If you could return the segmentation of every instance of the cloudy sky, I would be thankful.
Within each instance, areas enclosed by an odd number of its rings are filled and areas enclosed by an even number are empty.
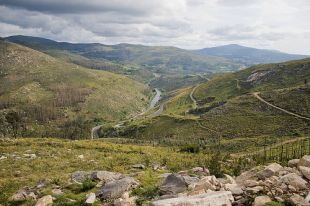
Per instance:
[[[215,46],[234,43],[261,48],[275,49],[291,53],[310,54],[310,0],[0,0],[0,37],[20,34],[44,37],[59,41],[80,42],[98,42],[107,44],[124,43],[136,43],[148,45],[168,45],[191,49]]]

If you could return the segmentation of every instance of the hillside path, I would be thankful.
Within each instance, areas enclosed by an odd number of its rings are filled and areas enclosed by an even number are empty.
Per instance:
[[[190,96],[191,99],[193,103],[194,107],[192,108],[197,108],[197,101],[194,97],[193,95],[196,90],[200,85],[201,84],[197,84],[192,90],[189,96]]]
[[[289,111],[280,107],[276,106],[269,102],[268,102],[265,100],[260,96],[259,97],[260,92],[255,92],[254,91],[253,96],[256,98],[260,101],[272,107],[285,113],[289,114],[298,118],[310,121],[310,118],[303,116],[300,115]]]

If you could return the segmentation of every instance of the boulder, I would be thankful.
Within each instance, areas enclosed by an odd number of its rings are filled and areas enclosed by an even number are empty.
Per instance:
[[[245,180],[243,185],[246,187],[255,187],[259,185],[259,182],[254,180]]]
[[[71,180],[77,183],[81,183],[85,180],[87,179],[91,179],[92,177],[92,172],[78,171],[74,172],[71,176]]]
[[[140,184],[131,177],[126,177],[119,180],[112,181],[106,184],[100,188],[97,194],[98,197],[102,200],[119,198],[120,197],[127,191],[138,186]]]
[[[223,206],[223,205],[227,206],[231,206],[234,199],[231,192],[229,191],[218,191],[216,192],[210,192],[198,195],[175,198],[160,200],[155,201],[150,204],[153,206]]]
[[[167,176],[161,185],[159,189],[160,189],[160,194],[163,195],[171,195],[179,193],[186,191],[187,187],[187,184],[183,176],[182,176],[178,174],[171,174]]]
[[[289,199],[289,203],[294,206],[310,206],[310,204],[308,202],[307,203],[303,197],[297,194],[293,194]]]
[[[92,172],[91,175],[92,179],[102,181],[105,183],[107,183],[113,181],[118,180],[125,177],[125,175],[118,173],[111,172],[107,171],[94,171],[96,172]]]
[[[244,185],[244,184],[246,180],[250,180],[257,181],[257,168],[254,168],[249,171],[246,171],[242,173],[242,174],[235,178],[236,183],[240,185]]]
[[[243,194],[243,190],[242,189],[239,185],[235,184],[225,184],[225,189],[229,191],[231,191],[234,196],[242,195]]]
[[[310,167],[299,166],[299,169],[302,174],[306,179],[310,180]]]
[[[284,168],[283,167],[277,163],[273,163],[269,165],[264,168],[264,170],[259,173],[259,177],[262,179],[268,178],[275,175],[280,171]]]
[[[310,155],[306,155],[304,156],[300,159],[298,163],[298,167],[302,166],[306,167],[310,167]]]
[[[252,205],[253,206],[263,206],[267,203],[272,202],[272,201],[269,196],[257,196],[254,201]]]
[[[193,189],[195,190],[193,191],[205,191],[210,190],[214,191],[217,190],[220,185],[220,183],[216,178],[215,176],[205,176],[207,177],[203,177],[200,181],[196,183]]]
[[[288,163],[288,167],[294,168],[292,167],[297,167],[298,163],[299,163],[299,159],[291,159],[293,160],[289,160]]]
[[[51,206],[53,203],[53,199],[51,195],[47,195],[42,197],[37,201],[35,206]]]
[[[94,204],[95,200],[96,202],[96,197],[95,193],[92,193],[88,194],[86,198],[85,205],[90,205]]]
[[[289,186],[290,185],[297,189],[298,190],[302,190],[307,189],[307,181],[306,181],[296,174],[294,173],[290,173],[286,175],[285,175],[281,177],[280,176],[280,181],[284,183]]]

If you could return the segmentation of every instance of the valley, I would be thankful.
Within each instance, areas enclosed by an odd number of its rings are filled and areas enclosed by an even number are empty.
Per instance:
[[[170,175],[182,178],[196,178],[198,182],[210,177],[216,182],[226,178],[233,182],[243,176],[239,174],[257,166],[256,171],[262,171],[262,165],[276,162],[286,166],[291,159],[302,157],[310,152],[310,86],[307,82],[310,78],[310,59],[283,54],[267,63],[262,65],[258,59],[236,60],[226,55],[216,56],[205,56],[194,51],[168,47],[153,47],[125,44],[112,45],[92,44],[74,44],[33,37],[13,36],[0,41],[0,138],[0,159],[2,167],[0,171],[0,205],[33,205],[40,198],[54,197],[53,205],[84,205],[93,192],[95,200],[94,205],[99,205],[103,202],[112,201],[111,205],[116,205],[123,201],[133,201],[138,205],[161,205],[174,199],[161,200],[164,181],[168,181]],[[138,185],[137,188],[126,189],[129,195],[110,199],[102,196],[110,180],[113,187],[119,188],[118,182]],[[243,186],[239,195],[234,194],[231,198],[236,202],[238,197],[250,204],[255,200]],[[192,187],[187,182],[183,201],[192,201]],[[212,190],[218,195],[221,189],[230,194],[231,188],[216,183]],[[296,58],[296,60],[273,63],[278,58]],[[36,185],[44,180],[47,184],[38,190]],[[280,196],[287,199],[285,191]],[[105,183],[101,178],[108,178]],[[30,191],[35,195],[30,198]],[[210,194],[204,190],[203,195]],[[271,55],[269,50],[265,55]],[[284,169],[287,173],[292,170]],[[83,181],[78,183],[80,177]]]

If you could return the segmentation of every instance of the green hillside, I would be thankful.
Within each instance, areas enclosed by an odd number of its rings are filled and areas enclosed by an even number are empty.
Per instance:
[[[51,136],[73,138],[88,138],[90,135],[90,129],[93,125],[104,122],[117,121],[128,116],[129,114],[140,112],[148,103],[150,95],[150,90],[144,85],[126,77],[108,72],[87,69],[77,65],[61,61],[45,54],[16,44],[0,41],[0,107],[1,117],[0,121],[11,121],[8,130],[1,128],[0,133],[14,133],[19,136]]]
[[[116,130],[121,137],[125,137],[130,142],[140,141],[145,143],[152,142],[157,144],[170,145],[181,145],[196,144],[202,147],[214,147],[214,144],[221,144],[221,148],[225,151],[230,152],[242,152],[251,151],[264,146],[264,144],[269,144],[283,141],[293,138],[310,135],[310,121],[293,116],[270,106],[256,98],[253,93],[259,91],[259,95],[279,107],[306,117],[310,117],[309,110],[309,85],[305,85],[305,79],[310,79],[310,59],[305,59],[277,64],[259,65],[238,72],[221,75],[216,76],[209,81],[201,84],[193,91],[195,87],[191,87],[178,91],[176,95],[165,103],[165,109],[161,116],[145,120],[136,121],[129,123],[126,127]],[[196,106],[190,96],[191,92],[197,104]]]
[[[42,38],[25,36],[13,36],[6,38],[6,39],[12,42],[25,45],[34,49],[39,50],[54,56],[60,57],[66,56],[67,60],[87,67],[112,71],[128,75],[140,80],[149,81],[154,77],[153,73],[163,74],[168,75],[183,74],[183,75],[195,73],[230,71],[235,71],[242,67],[243,65],[225,58],[198,54],[194,51],[190,51],[173,47],[155,46],[148,46],[128,44],[109,45],[97,44],[74,44],[63,42],[58,42]]]

